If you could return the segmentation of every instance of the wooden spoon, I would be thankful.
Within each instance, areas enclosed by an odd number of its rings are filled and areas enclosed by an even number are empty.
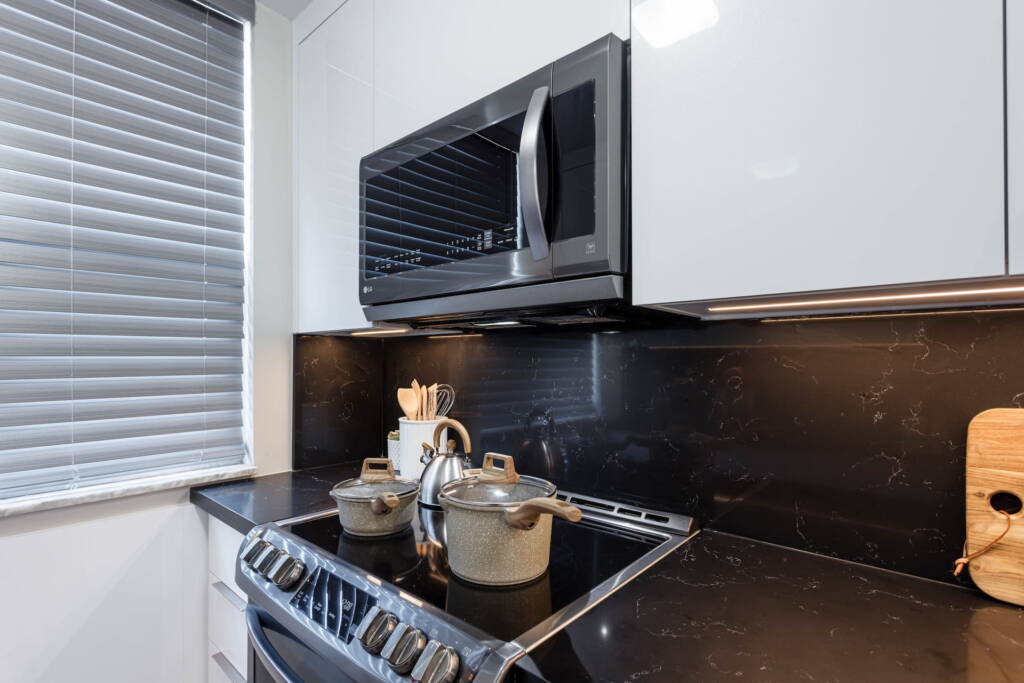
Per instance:
[[[415,393],[417,404],[416,414],[415,415],[414,420],[421,420],[421,397],[420,386],[417,380],[414,378],[411,385],[412,389]]]
[[[428,389],[427,411],[428,419],[432,420],[436,419],[436,410],[437,404],[436,399],[437,383],[433,383]]]
[[[421,385],[420,389],[421,393],[421,406],[420,410],[421,414],[421,420],[425,420],[429,418],[426,417],[427,409],[427,388],[425,385]]]
[[[408,420],[415,420],[419,404],[419,397],[418,393],[409,388],[404,387],[397,390],[397,396],[398,402],[405,415]]]

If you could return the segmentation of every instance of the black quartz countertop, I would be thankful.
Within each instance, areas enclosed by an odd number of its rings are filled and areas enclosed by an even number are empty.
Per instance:
[[[887,681],[1024,681],[1024,610],[1001,603],[972,590],[778,546],[706,529],[684,546],[629,583],[538,648],[516,668],[511,680],[568,683],[583,681]],[[357,475],[359,462],[193,488],[191,501],[243,533],[256,524],[298,516],[332,507],[328,492],[337,481]]]
[[[329,494],[330,489],[338,482],[358,475],[361,465],[360,460],[350,463],[282,473],[229,482],[199,486],[191,489],[190,498],[192,503],[244,534],[257,524],[281,520],[323,510],[335,505]]]
[[[538,680],[521,672],[530,669],[552,682],[599,681],[922,681],[1024,681],[1024,610],[1000,603],[972,590],[706,530],[683,547],[628,584],[545,644],[520,666],[519,681]]]

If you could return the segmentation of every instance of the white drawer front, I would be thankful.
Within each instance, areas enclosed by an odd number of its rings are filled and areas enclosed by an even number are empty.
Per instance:
[[[212,642],[209,645],[209,653],[207,663],[207,683],[246,683],[245,675],[234,667]]]
[[[246,671],[247,631],[245,621],[245,601],[235,595],[231,589],[221,582],[212,582],[208,590],[208,599],[209,639],[217,649],[237,671]]]
[[[225,584],[239,596],[244,598],[244,593],[235,582],[235,566],[237,555],[243,540],[244,535],[212,516],[210,518],[208,540],[209,570],[217,579]]]

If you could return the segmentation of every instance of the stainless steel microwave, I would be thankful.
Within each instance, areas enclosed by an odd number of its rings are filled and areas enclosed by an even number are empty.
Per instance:
[[[360,299],[369,320],[431,323],[492,318],[507,312],[540,313],[563,307],[622,301],[628,257],[626,174],[628,115],[626,45],[611,34],[360,160]]]

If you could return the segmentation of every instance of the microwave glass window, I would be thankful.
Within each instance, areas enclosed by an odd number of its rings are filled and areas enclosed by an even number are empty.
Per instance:
[[[593,234],[595,230],[596,148],[595,116],[596,112],[594,81],[589,81],[581,85],[558,95],[552,99],[552,108],[557,166],[555,176],[555,225],[553,240],[558,241]]]
[[[366,279],[458,262],[490,254],[518,249],[524,245],[520,227],[516,178],[516,161],[523,116],[518,115],[463,138],[431,150],[388,171],[366,180],[364,190],[365,213],[361,247],[364,257]]]

